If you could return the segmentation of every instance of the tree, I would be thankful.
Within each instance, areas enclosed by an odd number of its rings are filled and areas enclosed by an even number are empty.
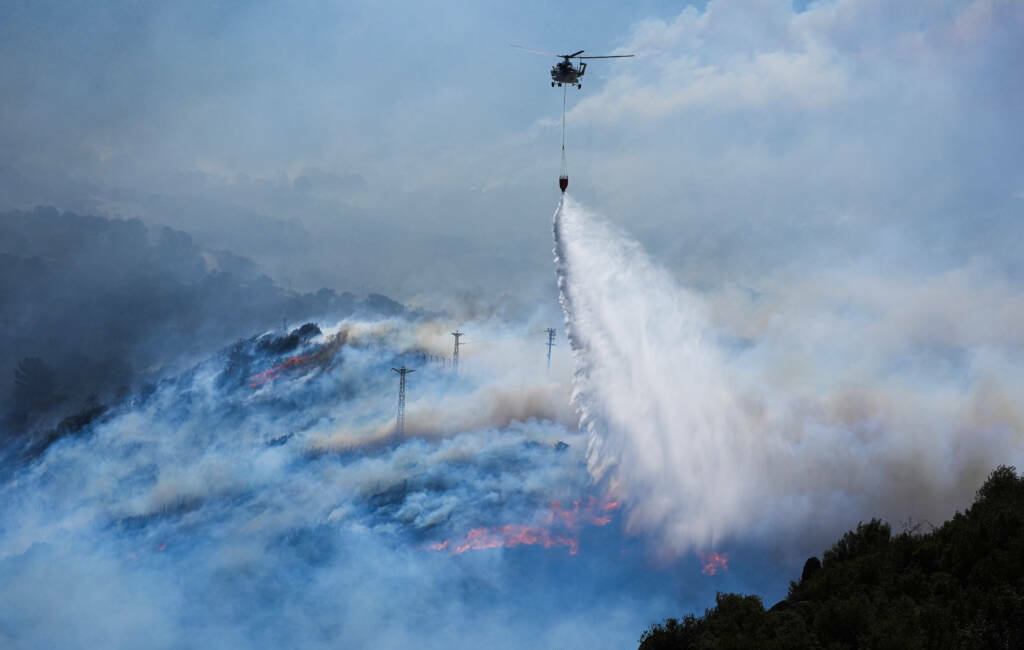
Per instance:
[[[699,618],[692,615],[650,626],[641,639],[641,650],[667,650],[713,648],[1024,648],[1024,480],[1013,467],[1001,466],[995,469],[978,491],[973,506],[925,535],[910,530],[892,538],[890,525],[875,518],[844,534],[824,555],[824,563],[809,557],[798,582],[791,582],[788,597],[766,612],[757,597],[718,593],[715,606]]]

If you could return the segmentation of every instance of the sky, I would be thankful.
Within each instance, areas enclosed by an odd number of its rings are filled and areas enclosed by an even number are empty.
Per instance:
[[[165,221],[262,260],[278,279],[316,288],[325,284],[384,290],[407,298],[437,286],[492,290],[509,265],[521,273],[526,254],[536,264],[547,257],[545,222],[553,194],[531,204],[497,208],[486,186],[504,182],[510,160],[529,152],[531,167],[557,169],[557,149],[526,133],[538,120],[555,115],[555,95],[546,82],[549,61],[508,48],[508,42],[536,39],[538,45],[587,40],[591,47],[612,48],[625,27],[658,8],[627,16],[613,3],[584,12],[533,7],[356,3],[198,3],[170,6],[130,3],[83,5],[13,4],[3,25],[4,149],[10,153],[2,202],[13,208],[39,203]],[[296,257],[318,242],[315,263],[303,265]],[[495,158],[478,168],[484,145]],[[494,143],[510,140],[511,151],[493,149]]]
[[[1020,75],[1022,8],[1013,1],[929,1],[899,5],[873,0],[814,2],[718,0],[696,5],[644,2],[573,5],[434,3],[7,3],[0,29],[0,145],[4,150],[0,208],[44,206],[128,217],[182,228],[208,244],[255,258],[277,280],[303,289],[378,290],[406,301],[425,301],[455,294],[552,301],[547,219],[558,192],[560,90],[549,87],[549,59],[508,47],[511,42],[542,50],[637,54],[635,59],[592,63],[582,90],[569,93],[568,156],[573,191],[635,234],[657,257],[695,284],[754,283],[765,276],[802,276],[806,269],[864,262],[902,272],[983,264],[1016,276],[1024,177],[1018,159],[1023,137],[1017,123],[1024,96]]]

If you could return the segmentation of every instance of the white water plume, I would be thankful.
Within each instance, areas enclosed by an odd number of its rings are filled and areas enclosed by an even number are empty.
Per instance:
[[[891,352],[846,345],[829,337],[813,340],[813,327],[797,322],[787,323],[782,334],[768,332],[739,352],[721,344],[714,296],[682,289],[670,273],[653,262],[638,243],[565,195],[554,217],[555,258],[561,298],[576,366],[574,402],[589,433],[588,464],[592,476],[607,483],[626,502],[631,530],[655,532],[665,553],[678,552],[766,534],[787,545],[798,539],[808,552],[859,520],[881,515],[896,524],[909,518],[940,520],[968,502],[973,490],[995,465],[1022,457],[1021,410],[1003,408],[1021,378],[1003,364],[989,362],[993,355],[967,354],[971,366],[954,380],[893,372]],[[883,356],[890,369],[858,377],[852,368]],[[813,377],[829,371],[837,375],[826,381],[785,381],[785,377]],[[911,354],[920,356],[909,330],[901,334]],[[792,340],[816,352],[799,359]]]
[[[734,473],[751,471],[750,442],[744,442],[735,404],[714,349],[702,340],[708,323],[701,299],[675,286],[670,274],[652,264],[639,245],[603,221],[594,219],[569,197],[565,197],[555,219],[556,260],[562,302],[567,316],[567,328],[577,365],[575,400],[581,411],[582,422],[591,432],[588,460],[591,472],[599,480],[611,471],[612,486],[632,504],[632,523],[645,527],[666,525],[671,539],[702,546],[714,543],[716,536],[738,527],[749,497],[735,479]],[[668,495],[688,495],[682,500]]]

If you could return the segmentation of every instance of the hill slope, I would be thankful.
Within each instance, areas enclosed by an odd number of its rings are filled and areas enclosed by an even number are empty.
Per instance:
[[[973,506],[925,535],[910,531],[893,536],[889,524],[875,519],[848,532],[819,559],[809,558],[798,582],[792,582],[787,598],[766,611],[758,597],[718,593],[715,606],[699,618],[693,615],[650,626],[640,639],[640,650],[754,648],[1024,648],[1024,476],[1017,476],[1015,468],[999,466],[978,491]]]
[[[145,383],[183,370],[231,341],[249,333],[279,327],[283,317],[295,320],[322,317],[341,318],[355,314],[391,316],[404,312],[403,306],[382,295],[371,295],[365,300],[325,288],[307,294],[283,288],[264,274],[256,263],[229,251],[205,251],[185,232],[146,226],[140,221],[61,213],[52,208],[38,208],[30,212],[0,212],[0,308],[0,443],[39,428],[45,429],[69,413],[92,409],[97,402],[110,402]]]

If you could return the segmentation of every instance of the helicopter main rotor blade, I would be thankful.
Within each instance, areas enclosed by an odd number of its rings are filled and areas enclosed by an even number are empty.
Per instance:
[[[589,56],[575,57],[581,59],[599,59],[622,58],[633,58],[635,55],[610,55],[606,56]]]
[[[543,55],[553,56],[558,58],[562,58],[561,55],[549,52],[536,50],[518,45],[510,44],[510,46],[516,48],[535,53]]]
[[[578,57],[578,55],[583,53],[584,51],[583,49],[572,54],[566,55],[558,55],[564,58],[587,58],[585,57]]]

